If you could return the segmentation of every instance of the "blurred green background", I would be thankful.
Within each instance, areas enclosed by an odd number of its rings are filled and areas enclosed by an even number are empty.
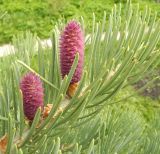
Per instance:
[[[96,19],[97,21],[102,19],[104,11],[106,11],[108,17],[115,3],[126,3],[127,0],[0,0],[0,40],[0,44],[9,43],[12,39],[12,37],[20,32],[28,30],[32,32],[36,32],[39,37],[43,39],[49,37],[52,29],[54,25],[59,18],[63,18],[66,20],[77,17],[83,16],[88,23],[85,24],[90,24],[92,21],[92,13],[94,12],[96,15]],[[140,9],[144,9],[147,5],[153,10],[158,12],[158,18],[160,18],[160,4],[155,2],[157,0],[132,0],[132,4],[139,3],[140,5]],[[1,18],[2,14],[4,18]]]

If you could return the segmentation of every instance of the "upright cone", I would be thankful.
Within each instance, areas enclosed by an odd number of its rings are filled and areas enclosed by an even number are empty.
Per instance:
[[[20,88],[22,92],[23,98],[23,103],[24,113],[27,118],[31,121],[33,120],[37,110],[40,106],[43,111],[44,104],[43,100],[44,96],[43,90],[42,83],[39,77],[33,73],[31,72],[29,72],[23,77],[20,84]]]
[[[70,70],[74,60],[75,56],[78,51],[79,55],[79,59],[77,67],[71,81],[70,86],[67,93],[72,97],[74,94],[77,87],[77,85],[81,78],[83,70],[84,56],[84,36],[81,28],[79,24],[75,21],[72,21],[68,23],[61,35],[60,42],[60,62],[62,78],[64,78],[64,76],[69,74]],[[74,88],[76,89],[73,89]]]

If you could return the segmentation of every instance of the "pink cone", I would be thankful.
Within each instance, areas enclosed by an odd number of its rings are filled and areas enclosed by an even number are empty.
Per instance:
[[[79,24],[75,21],[72,21],[68,23],[61,35],[60,42],[60,62],[62,78],[64,78],[64,76],[69,74],[70,70],[74,60],[75,56],[78,51],[79,54],[79,61],[76,69],[71,81],[71,85],[72,83],[76,83],[80,81],[82,75],[84,59],[84,38],[83,33]]]
[[[31,72],[29,72],[23,77],[20,84],[20,88],[22,92],[23,98],[23,103],[24,113],[26,117],[30,120],[33,120],[37,110],[40,106],[43,111],[43,105],[44,107],[43,101],[44,95],[43,90],[42,83],[39,77],[33,73]]]

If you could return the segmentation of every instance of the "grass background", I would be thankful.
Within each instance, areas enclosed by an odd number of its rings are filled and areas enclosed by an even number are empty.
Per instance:
[[[101,20],[103,16],[104,11],[106,11],[108,17],[115,3],[126,3],[127,0],[0,0],[0,14],[5,13],[4,17],[0,19],[0,44],[8,43],[11,42],[13,35],[17,35],[19,33],[23,31],[29,30],[32,32],[37,33],[38,36],[43,39],[49,37],[51,33],[52,28],[59,18],[63,18],[66,20],[83,16],[85,20],[89,26],[92,21],[92,14],[94,11],[97,20]],[[157,13],[159,19],[160,17],[160,4],[156,3],[155,0],[132,0],[133,4],[138,3],[140,4],[140,9],[144,9],[147,4],[152,10],[159,12]]]

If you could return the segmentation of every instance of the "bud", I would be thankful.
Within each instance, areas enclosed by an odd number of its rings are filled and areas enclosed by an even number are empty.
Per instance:
[[[20,83],[20,88],[22,92],[23,98],[23,103],[24,113],[27,118],[32,121],[33,120],[37,110],[40,106],[43,111],[43,100],[44,96],[42,83],[39,77],[33,73],[31,72],[29,72],[23,77]]]
[[[60,63],[62,78],[64,78],[64,76],[69,74],[70,70],[77,52],[79,53],[79,59],[77,67],[71,81],[70,85],[77,84],[80,80],[82,75],[84,59],[84,38],[83,33],[79,24],[75,21],[72,21],[68,23],[61,35],[60,42]],[[68,89],[73,89],[71,88],[70,88]],[[74,93],[73,90],[72,93]],[[68,93],[70,93],[69,91]]]

